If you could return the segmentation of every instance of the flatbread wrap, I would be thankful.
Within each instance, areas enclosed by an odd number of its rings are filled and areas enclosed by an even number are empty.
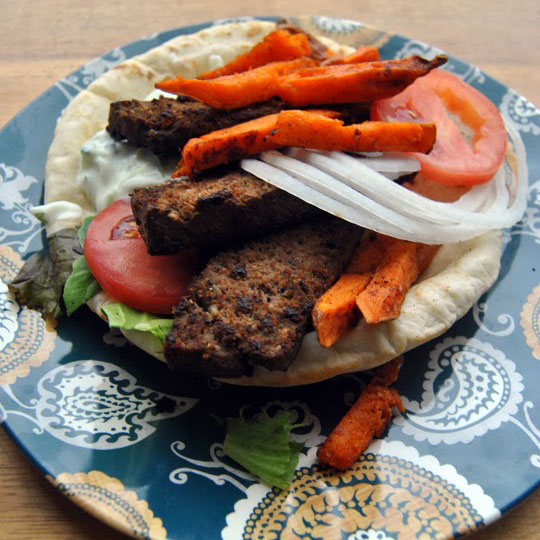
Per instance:
[[[443,245],[429,266],[407,294],[399,317],[394,320],[370,325],[361,320],[355,327],[329,348],[321,347],[313,330],[305,336],[296,358],[286,370],[271,370],[256,365],[251,376],[223,379],[230,384],[269,386],[293,386],[318,382],[341,374],[374,368],[442,334],[467,312],[496,279],[499,271],[502,246],[500,230],[493,230],[470,240]],[[67,227],[79,226],[83,218],[99,211],[77,180],[81,162],[81,148],[86,141],[106,127],[110,103],[127,99],[144,99],[153,91],[155,83],[178,76],[192,78],[216,68],[248,50],[276,27],[273,22],[249,21],[212,27],[192,35],[178,37],[158,47],[124,62],[105,73],[72,100],[58,121],[46,164],[44,202],[66,201],[78,206],[81,211],[47,221],[47,233],[52,234]],[[122,330],[131,342],[162,361],[163,355],[159,342],[136,330]],[[102,291],[89,300],[88,306],[104,319],[101,307],[115,300]],[[353,52],[352,48],[321,38],[325,45],[339,55]]]

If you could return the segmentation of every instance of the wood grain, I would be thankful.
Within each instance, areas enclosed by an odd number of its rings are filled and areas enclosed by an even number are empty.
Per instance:
[[[57,0],[0,0],[0,127],[29,102],[59,79],[89,60],[113,48],[157,31],[212,19],[244,15],[273,15],[310,13],[354,19],[430,43],[477,66],[516,90],[540,107],[540,11],[537,0],[521,0],[517,3],[500,0],[441,0],[430,2],[423,0],[365,1],[334,0],[330,3],[319,0],[275,0],[271,6],[246,0],[159,3],[154,2]],[[0,429],[0,538],[58,540],[77,538],[84,540],[122,538],[120,534],[90,517],[66,500],[53,489],[4,432]],[[496,524],[472,536],[475,540],[540,539],[540,492],[536,492]]]

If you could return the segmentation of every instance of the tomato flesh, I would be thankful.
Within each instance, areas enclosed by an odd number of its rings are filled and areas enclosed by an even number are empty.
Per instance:
[[[123,199],[115,202],[96,216],[89,226],[84,245],[85,258],[91,271],[103,290],[119,301],[137,310],[160,314],[171,314],[174,307],[186,293],[193,274],[195,264],[193,254],[185,252],[177,255],[163,256],[152,256],[147,253],[144,239],[129,226],[129,221],[133,218],[129,200]]]
[[[437,124],[437,135],[435,145],[429,154],[411,154],[420,161],[423,173],[428,179],[449,185],[468,185],[484,183],[491,179],[503,162],[506,149],[507,137],[503,121],[495,105],[482,94],[450,73],[437,69],[418,79],[401,93],[391,98],[375,102],[372,107],[371,115],[374,120],[393,121],[408,121]],[[470,134],[470,140],[466,140],[454,118],[458,120]]]

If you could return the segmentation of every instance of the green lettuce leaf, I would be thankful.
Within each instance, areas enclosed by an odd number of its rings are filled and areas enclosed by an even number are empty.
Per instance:
[[[285,489],[290,485],[299,457],[299,453],[303,445],[289,440],[290,433],[294,426],[290,422],[290,417],[286,412],[281,412],[272,417],[264,412],[253,420],[247,420],[241,417],[237,418],[226,418],[227,432],[224,443],[224,450],[226,454],[260,479],[265,484]]]
[[[17,275],[8,286],[18,303],[40,311],[46,316],[58,318],[64,313],[63,299],[68,316],[98,292],[100,288],[87,266],[83,253],[83,246],[88,227],[94,217],[86,217],[79,229],[73,228],[64,229],[48,237],[49,253],[37,253],[28,258]]]
[[[138,311],[120,303],[111,303],[102,307],[102,310],[108,318],[109,326],[113,328],[117,328],[127,330],[136,330],[144,332],[148,332],[158,339],[163,344],[166,336],[172,327],[173,322],[173,318],[165,318],[145,312]]]
[[[86,262],[84,254],[73,262],[72,272],[66,281],[63,293],[63,299],[68,317],[102,289],[92,274]]]
[[[83,254],[83,250],[78,237],[78,231],[75,227],[62,230],[48,238],[49,248],[49,252],[56,275],[56,283],[57,293],[59,297],[68,278],[72,271],[72,267],[75,260]]]
[[[64,285],[72,271],[73,262],[82,255],[82,249],[77,234],[77,229],[71,228],[59,231],[49,238],[49,253],[35,253],[27,259],[19,272],[8,286],[18,303],[40,311],[46,316],[57,318],[62,315],[62,308],[61,301]]]
[[[89,216],[85,218],[84,218],[79,229],[78,230],[78,237],[80,244],[82,248],[84,247],[84,243],[88,229],[89,226],[95,216]]]
[[[48,253],[37,253],[32,255],[27,259],[15,278],[8,284],[8,288],[18,303],[42,312],[46,316],[51,316],[57,319],[62,313],[59,298],[57,294],[55,276],[52,260]]]
[[[86,260],[83,254],[73,262],[71,272],[65,283],[63,293],[63,299],[68,317],[72,314],[102,289],[88,267]],[[89,216],[84,218],[77,232],[77,237],[82,250],[84,247],[84,241],[90,224],[95,216]]]

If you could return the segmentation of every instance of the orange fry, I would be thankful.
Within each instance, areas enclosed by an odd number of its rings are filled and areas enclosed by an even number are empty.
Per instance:
[[[358,311],[356,307],[356,297],[367,285],[372,277],[372,273],[376,268],[382,256],[382,249],[376,235],[366,235],[356,247],[348,267],[335,284],[322,295],[316,303],[312,312],[312,319],[319,343],[325,347],[330,347],[348,330],[354,325],[358,318]]]
[[[246,71],[209,80],[189,79],[178,77],[174,80],[164,81],[155,85],[158,89],[175,94],[191,96],[215,108],[224,109],[233,109],[268,100],[276,94],[276,85],[279,77],[290,73],[299,69],[314,66],[316,62],[310,58],[303,57],[298,59],[271,63]]]
[[[358,316],[355,306],[355,301],[358,294],[365,289],[372,277],[370,273],[356,274],[343,273],[335,284],[322,295],[316,303],[312,312],[312,319],[319,343],[324,347],[330,347],[348,330],[353,326]]]
[[[356,304],[368,324],[373,324],[394,319],[399,316],[404,298],[407,292],[419,275],[417,251],[418,244],[380,235],[385,249],[383,257],[369,285],[357,296]]]
[[[349,468],[368,447],[374,436],[381,437],[392,417],[392,408],[397,406],[400,411],[404,410],[401,400],[396,390],[387,387],[397,379],[402,360],[401,356],[378,368],[372,380],[366,387],[357,400],[319,449],[317,455],[321,463],[342,470]]]
[[[301,107],[310,105],[369,102],[393,96],[399,93],[418,78],[428,73],[433,69],[445,63],[448,58],[440,55],[429,61],[417,56],[408,57],[403,59],[317,67],[301,69],[280,78],[278,82],[276,95],[292,106]]]
[[[440,247],[439,245],[418,244],[417,252],[418,264],[418,275],[420,276],[429,265]]]
[[[191,138],[183,149],[182,158],[177,169],[173,175],[173,179],[182,176],[191,176],[197,172],[239,159],[248,155],[256,154],[266,150],[275,149],[281,146],[270,137],[270,132],[276,128],[278,114],[276,113],[209,133],[198,138]],[[328,115],[332,117],[338,116],[340,112],[332,111],[318,110],[312,115]]]
[[[382,245],[378,234],[371,232],[367,232],[354,250],[348,265],[345,271],[347,273],[361,274],[366,272],[373,273],[376,269],[382,259],[383,251]]]
[[[276,23],[278,29],[285,30],[292,34],[302,34],[306,36],[310,45],[311,49],[310,57],[319,62],[325,60],[330,56],[336,56],[319,40],[313,35],[304,29],[289,23],[285,18]]]
[[[311,48],[307,36],[300,33],[292,34],[285,30],[277,30],[267,35],[264,40],[258,43],[246,53],[238,56],[230,62],[223,66],[200,76],[198,78],[203,80],[212,79],[223,76],[243,72],[272,62],[297,59],[311,54]]]
[[[295,110],[286,110],[279,113],[276,128],[271,137],[278,146],[291,146],[331,151],[335,150],[356,152],[393,151],[427,153],[434,145],[436,134],[436,128],[434,124],[423,124],[408,122],[375,122],[371,121],[345,126],[341,120],[324,117],[309,111]]]
[[[358,47],[355,52],[351,53],[351,54],[334,58],[330,57],[321,63],[322,66],[329,65],[355,64],[357,63],[377,61],[380,59],[379,51],[376,47],[364,45]]]
[[[184,147],[179,167],[173,174],[173,178],[181,176],[191,176],[197,172],[239,159],[246,155],[255,154],[265,150],[274,149],[278,147],[275,143],[270,143],[267,138],[271,130],[275,128],[278,114],[272,114],[230,127],[215,131],[198,138],[191,138]]]
[[[187,80],[181,77],[174,80],[157,83],[156,87],[164,91],[194,97],[213,107],[223,109],[233,109],[264,101],[276,96],[282,98],[287,104],[297,107],[313,105],[367,102],[390,97],[400,92],[415,80],[447,61],[446,57],[440,55],[429,61],[417,56],[408,57],[403,59],[317,67],[314,59],[304,57],[293,60],[271,63],[250,70],[209,80],[191,79]]]

